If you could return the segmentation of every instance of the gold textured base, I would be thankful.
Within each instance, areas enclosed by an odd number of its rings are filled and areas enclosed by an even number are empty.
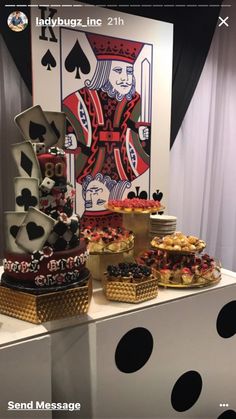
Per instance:
[[[157,278],[154,278],[140,283],[118,282],[113,281],[103,280],[103,290],[106,297],[109,300],[124,302],[137,303],[145,301],[157,297],[158,293],[158,282]]]
[[[1,285],[0,288],[0,313],[22,320],[37,324],[44,322],[85,313],[88,311],[92,293],[92,282],[90,278],[84,286],[68,289],[64,291],[54,292],[46,294],[36,295],[14,290]]]

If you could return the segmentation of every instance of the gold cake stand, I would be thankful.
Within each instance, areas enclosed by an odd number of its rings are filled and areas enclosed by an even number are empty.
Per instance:
[[[87,313],[91,299],[92,293],[92,281],[90,275],[88,279],[83,286],[78,286],[61,291],[47,293],[47,294],[36,295],[12,289],[2,285],[0,285],[0,313],[3,314],[36,324],[58,319],[77,315]]]
[[[114,281],[110,281],[106,279],[102,280],[104,294],[108,300],[123,302],[134,303],[138,303],[155,298],[158,294],[158,281],[156,277],[152,277],[154,278],[139,283],[135,283]]]

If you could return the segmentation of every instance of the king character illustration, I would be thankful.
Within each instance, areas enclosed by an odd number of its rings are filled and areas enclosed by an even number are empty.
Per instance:
[[[85,33],[97,61],[94,73],[90,80],[85,80],[84,87],[64,98],[63,103],[63,109],[67,117],[67,126],[66,147],[69,152],[74,154],[74,161],[75,181],[82,185],[88,175],[95,177],[98,173],[109,177],[116,182],[125,181],[131,182],[148,170],[150,165],[150,79],[150,64],[145,58],[141,64],[141,96],[136,90],[136,81],[134,71],[134,65],[144,45],[138,42],[89,33]]]

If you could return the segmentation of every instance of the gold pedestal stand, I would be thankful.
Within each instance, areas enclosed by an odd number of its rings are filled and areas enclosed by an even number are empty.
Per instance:
[[[0,313],[36,324],[44,322],[58,319],[85,313],[87,313],[92,295],[92,282],[90,277],[85,285],[72,288],[62,291],[53,292],[45,294],[37,295],[14,290],[4,286],[0,285]]]
[[[136,257],[143,251],[149,248],[150,247],[149,228],[150,217],[150,213],[123,213],[123,227],[128,230],[132,230],[134,234],[135,238],[134,247],[134,257]]]
[[[122,262],[131,262],[134,260],[133,253],[133,247],[124,251],[117,252],[101,253],[90,253],[86,265],[90,272],[93,278],[94,279],[99,280],[103,280],[105,277],[104,273],[105,274],[108,265],[115,265]]]

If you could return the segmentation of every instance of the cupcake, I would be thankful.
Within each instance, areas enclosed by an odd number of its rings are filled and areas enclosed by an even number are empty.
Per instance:
[[[162,269],[161,268],[159,272],[160,274],[160,279],[162,283],[168,284],[171,276],[171,270],[170,270],[166,268]]]
[[[181,278],[182,278],[182,282],[184,285],[188,285],[192,283],[194,275],[193,277],[193,275],[190,269],[186,267],[182,269],[182,273]]]

